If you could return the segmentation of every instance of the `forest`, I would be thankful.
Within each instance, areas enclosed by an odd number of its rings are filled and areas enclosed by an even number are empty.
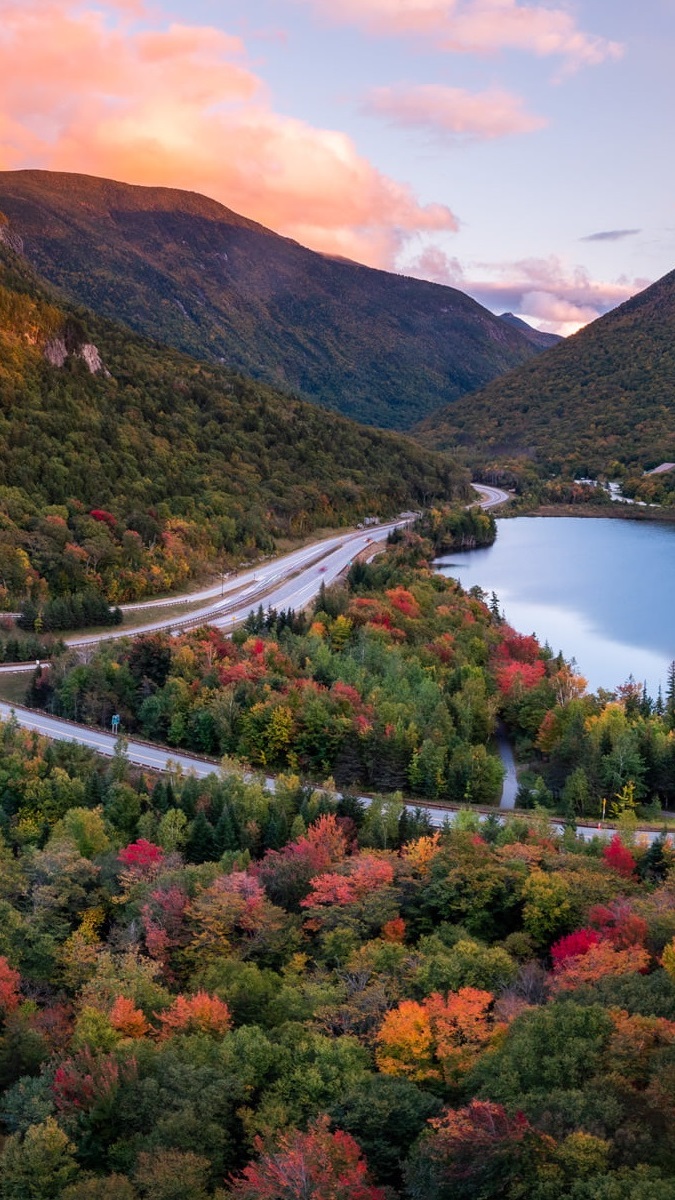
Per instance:
[[[38,672],[30,684],[28,703],[69,719],[107,727],[114,712],[120,715],[124,732],[216,758],[233,757],[258,770],[298,772],[316,783],[331,778],[339,789],[356,788],[460,804],[495,805],[501,793],[502,769],[494,738],[498,720],[514,742],[522,767],[519,803],[526,808],[540,806],[569,818],[593,819],[603,815],[659,822],[663,810],[675,806],[675,667],[671,670],[666,695],[651,697],[630,680],[615,693],[592,694],[564,660],[531,636],[520,635],[503,620],[497,602],[437,574],[430,566],[436,546],[494,534],[493,518],[477,509],[466,515],[433,510],[418,523],[433,541],[412,530],[394,535],[386,554],[371,564],[354,563],[343,586],[321,590],[310,615],[258,610],[232,638],[208,627],[174,636],[159,634],[101,644],[85,663],[71,653]]]
[[[675,772],[675,667],[666,697],[653,701],[630,683],[613,695],[590,696],[565,662],[504,623],[497,605],[430,570],[434,542],[409,529],[374,564],[355,563],[344,585],[322,590],[310,615],[258,611],[231,640],[208,628],[172,638],[154,634],[101,647],[87,663],[68,658],[34,675],[30,701],[94,724],[119,710],[124,729],[214,754],[214,772],[204,781],[175,769],[161,777],[129,764],[123,736],[109,761],[74,743],[50,743],[11,720],[0,727],[0,1200],[617,1200],[671,1200],[675,1192],[675,853],[664,835],[644,845],[635,833],[639,804],[667,805]],[[496,799],[502,772],[491,739],[498,718],[535,769],[520,791],[533,809],[502,819],[471,804]],[[546,803],[596,812],[599,794],[610,801],[617,832],[584,842],[569,820],[556,833]],[[461,812],[438,829],[406,795],[462,800]],[[455,518],[432,512],[424,521],[443,540]]]
[[[113,605],[180,589],[188,580],[273,550],[279,539],[301,539],[317,529],[353,524],[372,512],[383,516],[468,494],[467,474],[446,458],[427,451],[401,436],[365,428],[220,367],[196,362],[63,302],[0,237],[0,608],[11,612],[30,602],[42,616],[49,601],[102,596]],[[82,354],[94,346],[102,365],[93,375]],[[67,628],[63,603],[54,628]]]
[[[73,744],[51,745],[9,723],[1,728],[0,1118],[5,1134],[0,1160],[2,1200],[390,1200],[671,1200],[674,1185],[675,923],[673,852],[662,840],[645,849],[624,832],[608,844],[555,835],[541,816],[480,823],[470,811],[438,833],[418,816],[397,824],[347,798],[338,806],[288,773],[272,795],[232,770],[200,782],[178,774],[156,779],[129,766],[122,743],[109,764]]]
[[[643,473],[664,462],[675,461],[672,378],[675,367],[675,272],[670,273],[642,292],[536,358],[475,392],[432,414],[414,431],[425,445],[458,453],[477,467],[511,464],[544,480],[553,477],[571,481],[574,477],[604,477],[641,480]],[[639,497],[647,501],[672,502],[673,480],[646,479]]]

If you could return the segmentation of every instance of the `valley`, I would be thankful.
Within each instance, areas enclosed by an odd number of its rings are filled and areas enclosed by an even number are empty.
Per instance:
[[[33,169],[0,173],[0,742],[0,1200],[671,1200],[674,1172],[672,1057],[675,1044],[675,658],[670,607],[675,472],[643,473],[674,456],[671,377],[672,276],[565,340],[487,310],[460,290],[310,250],[198,193]],[[561,519],[560,513],[612,509],[579,475],[618,479],[627,496],[659,505],[664,522],[620,521]],[[147,61],[164,61],[160,46],[142,33]],[[551,504],[555,522],[521,515]]]

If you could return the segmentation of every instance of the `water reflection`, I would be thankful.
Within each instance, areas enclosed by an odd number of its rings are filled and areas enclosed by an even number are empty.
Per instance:
[[[532,632],[569,658],[573,657],[591,687],[614,688],[632,674],[637,680],[645,680],[652,695],[665,682],[668,665],[675,656],[675,627],[672,614],[675,591],[675,528],[654,523],[578,518],[517,518],[498,520],[498,540],[492,548],[449,556],[438,561],[443,573],[459,578],[465,589],[477,584],[488,592],[495,591],[510,623],[524,634]]]

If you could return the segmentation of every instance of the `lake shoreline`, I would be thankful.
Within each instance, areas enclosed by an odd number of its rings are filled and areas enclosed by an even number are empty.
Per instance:
[[[571,517],[649,522],[659,522],[663,524],[675,524],[675,508],[660,509],[656,508],[646,508],[614,502],[608,504],[586,505],[542,505],[509,509],[505,504],[494,514],[497,520],[506,519],[510,520],[520,517],[540,517],[544,518]]]
[[[659,685],[665,688],[670,663],[675,659],[675,628],[672,621],[670,597],[675,590],[675,521],[609,520],[596,512],[593,519],[579,520],[580,512],[564,513],[557,507],[554,520],[543,514],[521,514],[497,518],[498,535],[493,547],[438,556],[434,568],[458,580],[466,591],[477,585],[488,597],[493,591],[507,622],[522,633],[533,632],[567,659],[574,658],[593,692],[599,688],[615,690],[631,676],[647,683],[649,695],[657,695]]]

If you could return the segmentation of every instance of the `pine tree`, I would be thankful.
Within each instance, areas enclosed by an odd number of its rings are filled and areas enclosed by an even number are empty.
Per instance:
[[[167,798],[166,789],[166,785],[162,779],[158,779],[153,789],[152,796],[152,805],[154,809],[163,814],[167,811],[170,806]]]
[[[229,805],[225,802],[222,812],[215,829],[216,853],[220,855],[226,852],[233,852],[241,848],[236,823]]]
[[[668,670],[666,693],[666,713],[672,726],[675,726],[675,659],[670,664]]]
[[[104,789],[101,777],[97,770],[93,770],[87,778],[85,786],[85,805],[89,808],[95,808],[103,804],[104,796]]]
[[[213,827],[204,814],[203,810],[200,810],[191,824],[185,849],[186,858],[192,863],[214,862],[218,856],[217,841],[216,834]]]

